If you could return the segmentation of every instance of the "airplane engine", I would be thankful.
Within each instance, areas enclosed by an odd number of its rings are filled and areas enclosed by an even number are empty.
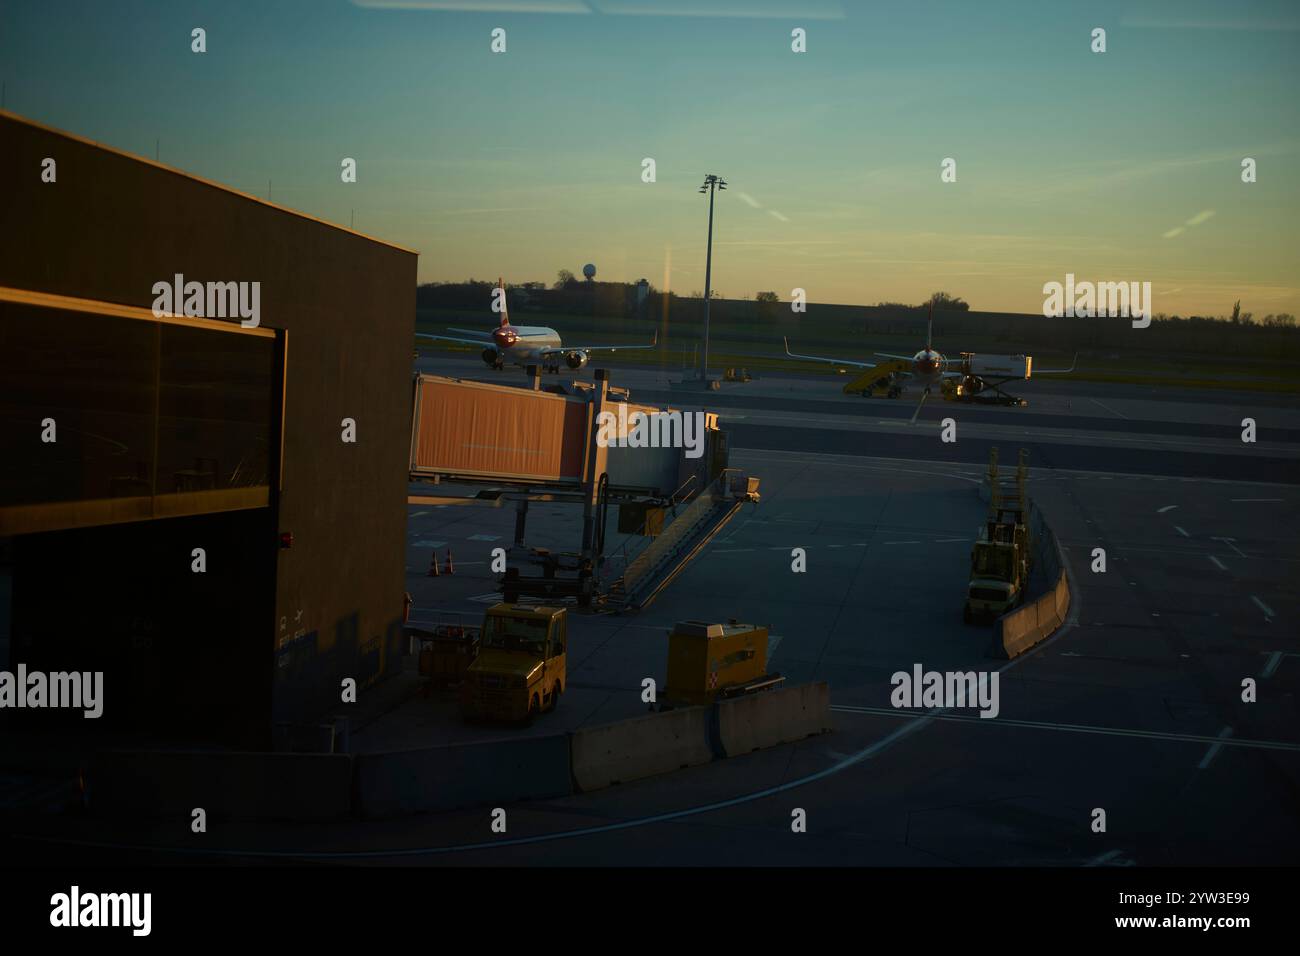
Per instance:
[[[491,347],[484,349],[481,355],[483,361],[488,365],[494,367],[499,363],[499,354],[497,350]]]
[[[578,370],[586,366],[589,359],[587,353],[579,350],[574,350],[566,353],[565,358],[566,365],[571,369]]]

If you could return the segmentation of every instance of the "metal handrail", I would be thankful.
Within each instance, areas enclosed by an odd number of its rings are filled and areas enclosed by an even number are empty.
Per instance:
[[[637,534],[628,537],[619,548],[609,555],[604,556],[604,561],[608,562],[615,560],[621,555],[624,561],[623,570],[619,573],[620,578],[627,567],[628,549],[632,541],[645,537],[644,533],[648,527],[649,521],[648,516],[643,522]],[[698,473],[692,473],[681,485],[668,496],[668,504],[676,519],[676,506],[682,502],[676,498],[682,491],[698,480]],[[606,579],[602,567],[602,580]],[[643,548],[650,545],[644,544]]]
[[[677,500],[677,496],[680,492],[698,479],[698,472],[692,472],[685,482],[669,496],[669,501],[671,505],[675,507]]]

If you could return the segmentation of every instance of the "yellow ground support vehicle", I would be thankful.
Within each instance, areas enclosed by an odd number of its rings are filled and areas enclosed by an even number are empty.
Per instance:
[[[418,671],[423,680],[423,695],[428,696],[430,691],[461,683],[470,664],[478,653],[479,627],[454,624],[438,624],[430,628],[407,626],[405,634],[419,643]]]
[[[669,633],[667,676],[661,709],[710,703],[714,700],[778,687],[784,680],[781,674],[767,674],[768,627],[740,623],[733,620],[723,625],[696,621],[678,622]]]
[[[903,374],[911,368],[911,361],[892,360],[880,363],[863,371],[853,380],[846,384],[842,390],[845,394],[859,394],[866,398],[881,395],[890,398],[896,398],[901,394],[904,378]]]
[[[1020,604],[1023,599],[1032,556],[1031,536],[1029,530],[1030,503],[1025,488],[1028,452],[1021,448],[1016,469],[1013,473],[998,472],[998,448],[991,450],[988,474],[989,513],[971,552],[971,572],[963,614],[964,621],[968,624],[995,619]]]
[[[989,523],[983,529],[972,550],[971,561],[972,565],[964,616],[965,623],[994,619],[1011,610],[1020,603],[1028,572],[1027,559],[1028,544],[1024,525]]]
[[[531,720],[536,714],[554,709],[566,688],[567,612],[565,608],[501,603],[487,609],[479,635],[478,655],[466,670],[460,689],[461,712],[465,718],[510,721]]]

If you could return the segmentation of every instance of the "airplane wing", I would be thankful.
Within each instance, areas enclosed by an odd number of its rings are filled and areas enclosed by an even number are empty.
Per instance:
[[[416,337],[418,338],[472,345],[477,346],[483,346],[492,344],[489,339],[474,339],[430,334],[426,333],[415,333]]]
[[[469,329],[449,327],[448,331],[456,332],[481,337],[481,341],[487,341],[491,339],[491,333],[476,329]]]
[[[1074,372],[1077,365],[1078,352],[1076,352],[1071,366],[1067,369],[1048,369],[1032,367],[1031,374],[1066,374]]]
[[[575,352],[634,350],[643,350],[655,348],[657,344],[657,329],[650,344],[638,346],[621,345],[581,346],[572,346],[550,347],[539,350],[538,355],[548,355]]]
[[[874,368],[877,363],[866,362],[817,356],[798,354],[791,352],[788,345],[788,338],[783,337],[786,353],[788,357],[799,359],[822,362],[830,364],[863,368]]]
[[[884,353],[876,352],[875,355],[893,360],[912,361],[916,357],[913,355],[900,355],[888,353]]]

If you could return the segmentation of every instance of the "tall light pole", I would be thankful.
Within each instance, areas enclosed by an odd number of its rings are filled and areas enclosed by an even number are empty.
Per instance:
[[[706,382],[708,378],[709,332],[711,289],[711,257],[713,222],[714,197],[717,190],[724,190],[727,184],[720,176],[708,174],[698,192],[709,194],[709,207],[708,236],[706,258],[706,272],[704,314],[704,336],[700,374],[700,382]]]

